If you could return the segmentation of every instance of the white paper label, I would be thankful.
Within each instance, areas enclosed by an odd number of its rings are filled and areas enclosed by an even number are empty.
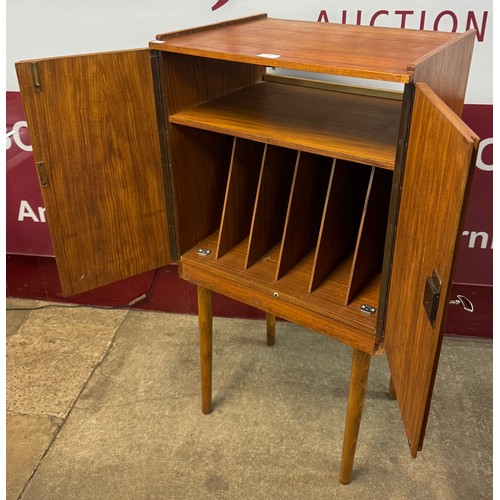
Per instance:
[[[280,55],[273,54],[269,54],[263,53],[262,54],[258,54],[258,57],[268,58],[272,59],[276,59],[280,57]]]

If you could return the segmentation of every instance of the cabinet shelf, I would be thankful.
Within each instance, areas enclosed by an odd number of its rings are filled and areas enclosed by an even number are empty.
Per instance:
[[[260,82],[219,98],[173,114],[168,118],[171,123],[212,131],[270,144],[393,170],[394,166],[402,101],[397,100],[268,82]]]

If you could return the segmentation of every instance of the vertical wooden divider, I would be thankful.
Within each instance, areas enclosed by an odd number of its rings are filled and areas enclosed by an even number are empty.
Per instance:
[[[331,273],[336,266],[355,246],[371,171],[369,166],[336,159],[334,163],[329,183],[313,266],[309,288],[310,293]]]
[[[381,267],[383,255],[392,181],[392,171],[373,167],[371,174],[354,256],[349,281],[345,305],[349,304],[365,284]]]
[[[266,145],[260,175],[250,233],[245,269],[250,267],[282,238],[287,208],[297,155],[297,151],[270,145]]]
[[[331,175],[332,162],[331,158],[308,153],[300,152],[296,164],[281,247],[276,275],[277,281],[285,274],[312,248],[316,245],[323,212],[328,182]]]
[[[235,138],[234,140],[228,179],[219,235],[216,258],[220,258],[249,234],[250,230],[255,199],[264,149],[264,144],[243,139]]]

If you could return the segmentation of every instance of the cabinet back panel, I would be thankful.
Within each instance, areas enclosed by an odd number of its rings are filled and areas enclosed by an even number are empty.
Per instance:
[[[328,190],[318,241],[310,286],[310,291],[314,290],[345,256],[354,249],[357,237],[371,170],[368,166],[339,160],[335,160]]]
[[[180,253],[184,252],[217,229],[220,225],[231,155],[233,138],[228,136],[180,126],[169,126],[170,161],[172,173],[174,198],[174,205],[177,227],[177,237]]]
[[[213,100],[261,80],[265,72],[265,67],[240,63],[163,52],[163,79],[162,84],[166,106],[167,114],[170,115],[191,107]]]
[[[331,158],[314,155],[307,153],[299,153],[294,175],[279,260],[276,279],[280,279],[301,258],[316,244],[324,205],[326,192],[333,162]]]
[[[235,138],[234,141],[230,168],[217,249],[217,258],[221,257],[231,248],[249,235],[251,224],[264,148],[263,144]]]
[[[266,144],[260,175],[249,241],[247,258],[245,268],[250,267],[267,251],[282,239],[286,214],[297,155],[296,151]]]

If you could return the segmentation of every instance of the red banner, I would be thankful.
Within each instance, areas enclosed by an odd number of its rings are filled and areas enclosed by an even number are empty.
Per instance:
[[[463,119],[481,139],[478,155],[462,238],[458,263],[454,279],[456,283],[493,285],[493,129],[493,105],[465,105],[463,115]],[[453,175],[452,165],[449,174]]]
[[[51,241],[46,222],[44,209],[35,166],[20,94],[19,92],[7,92],[6,113],[7,128],[6,177],[7,184],[6,195],[6,243],[7,253],[25,255],[52,256],[54,255]]]

